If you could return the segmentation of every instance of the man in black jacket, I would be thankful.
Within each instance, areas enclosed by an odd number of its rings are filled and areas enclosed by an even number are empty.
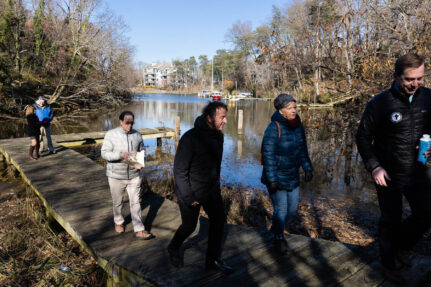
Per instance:
[[[169,256],[172,264],[177,267],[184,266],[179,251],[181,245],[188,236],[195,230],[201,205],[209,217],[208,247],[206,257],[206,269],[229,272],[233,270],[221,260],[221,248],[225,219],[223,204],[220,189],[220,172],[224,139],[222,130],[226,122],[227,106],[221,102],[210,102],[203,110],[202,115],[196,118],[193,128],[186,132],[182,137],[179,143],[174,161],[175,191],[177,195],[182,219],[182,223],[176,232],[168,247]]]
[[[407,284],[406,280],[396,271],[396,260],[407,266],[411,265],[408,251],[422,236],[431,225],[431,196],[430,183],[425,166],[417,161],[419,140],[423,134],[431,134],[431,90],[421,86],[423,81],[425,67],[423,58],[415,54],[406,54],[398,59],[395,64],[394,81],[391,88],[374,97],[367,105],[362,117],[356,137],[358,149],[364,162],[366,168],[371,174],[376,187],[381,214],[379,225],[379,242],[383,274],[390,280],[400,284]],[[409,203],[412,213],[406,220],[402,222],[402,198],[403,194]]]

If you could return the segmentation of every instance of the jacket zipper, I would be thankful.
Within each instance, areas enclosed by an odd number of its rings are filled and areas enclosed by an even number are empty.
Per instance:
[[[128,134],[129,133],[126,134],[127,145],[128,151],[127,149],[128,153],[130,151],[129,147]],[[130,168],[128,163],[127,165],[127,169],[128,179],[130,179],[129,170]]]
[[[411,146],[413,146],[415,145],[414,138],[414,121],[413,104],[413,99],[411,104],[410,102],[409,105],[410,113],[411,117],[410,122],[411,134],[410,138],[411,144]]]

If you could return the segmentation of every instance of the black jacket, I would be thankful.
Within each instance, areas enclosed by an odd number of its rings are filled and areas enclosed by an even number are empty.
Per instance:
[[[222,132],[218,130],[210,128],[203,117],[200,116],[195,120],[194,127],[185,133],[180,140],[175,157],[174,162],[175,191],[180,201],[188,205],[196,201],[200,203],[204,203],[214,196],[220,196],[220,171],[222,158],[224,137]]]
[[[28,125],[27,126],[27,133],[29,137],[35,136],[34,137],[40,136],[40,129],[41,125],[40,125],[38,117],[37,118],[36,114],[31,114],[26,117]]]
[[[379,166],[383,167],[389,174],[392,180],[396,181],[398,177],[410,177],[418,172],[424,170],[423,165],[417,162],[418,151],[416,148],[422,135],[431,133],[431,90],[423,87],[420,87],[415,94],[411,104],[409,101],[408,96],[401,93],[397,90],[393,84],[391,88],[374,97],[367,105],[361,120],[356,137],[358,149],[365,164],[366,169],[370,171]]]

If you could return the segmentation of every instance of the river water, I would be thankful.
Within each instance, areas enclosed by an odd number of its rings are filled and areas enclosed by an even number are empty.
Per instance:
[[[314,177],[311,183],[301,183],[301,191],[303,197],[311,194],[326,198],[358,200],[363,202],[371,201],[375,202],[375,193],[369,175],[364,169],[354,142],[354,136],[363,106],[359,105],[348,110],[344,108],[318,109],[300,109],[299,113],[306,129],[309,151],[314,169]],[[262,169],[259,160],[261,141],[266,127],[270,121],[271,116],[275,110],[271,102],[255,100],[228,101],[228,122],[224,129],[225,139],[222,169],[222,183],[232,185],[240,185],[246,188],[266,189],[260,181]],[[148,128],[164,126],[173,128],[175,117],[180,116],[181,120],[181,135],[193,126],[194,121],[209,100],[192,95],[150,94],[137,94],[134,99],[129,105],[115,111],[76,115],[61,118],[54,121],[52,126],[53,134],[76,132],[97,131],[107,130],[118,126],[118,116],[121,111],[127,109],[135,113],[135,128]],[[25,136],[25,123],[7,122],[0,127],[0,138],[20,137]],[[156,152],[156,140],[144,140],[149,154]],[[244,130],[243,135],[238,135],[238,113],[243,110],[243,120]],[[168,145],[173,146],[173,142],[169,140]]]

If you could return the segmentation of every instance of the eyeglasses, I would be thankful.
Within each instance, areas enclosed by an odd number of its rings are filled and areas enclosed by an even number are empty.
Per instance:
[[[124,123],[127,125],[133,125],[134,123],[134,121],[128,121]]]

